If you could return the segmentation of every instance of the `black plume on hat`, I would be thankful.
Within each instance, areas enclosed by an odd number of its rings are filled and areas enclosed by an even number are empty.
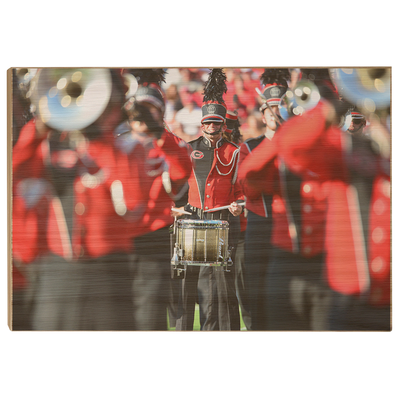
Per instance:
[[[268,107],[267,104],[271,106],[280,104],[282,98],[286,92],[288,85],[287,81],[290,77],[288,69],[271,69],[269,68],[264,70],[263,74],[260,77],[260,81],[264,86],[263,90],[264,104],[260,108],[261,113]]]
[[[204,102],[213,101],[217,101],[224,104],[223,94],[227,92],[226,80],[226,76],[222,69],[215,69],[214,67],[211,71],[207,80],[205,84],[203,95],[204,95],[203,100]]]
[[[161,86],[162,82],[165,82],[165,76],[166,72],[165,69],[160,68],[156,69],[143,68],[141,69],[129,69],[128,71],[134,75],[138,82],[138,84],[145,84],[154,83],[160,86]]]
[[[217,69],[212,69],[205,84],[204,89],[203,95],[202,118],[202,123],[206,121],[220,121],[224,122],[226,114],[226,106],[224,101],[223,96],[227,91],[226,80],[226,76],[222,69],[216,68]]]
[[[269,85],[274,84],[287,87],[288,86],[287,82],[290,78],[289,71],[288,69],[275,69],[267,68],[269,69],[264,69],[264,73],[260,76],[260,80],[263,85]]]
[[[163,92],[161,88],[162,82],[165,82],[165,75],[166,71],[163,69],[136,69],[131,71],[130,71],[135,77],[138,81],[139,86],[134,96],[137,102],[149,102],[163,111],[164,111],[165,107],[165,102]]]

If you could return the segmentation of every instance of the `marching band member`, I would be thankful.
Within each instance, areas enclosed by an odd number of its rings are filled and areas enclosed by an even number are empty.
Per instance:
[[[279,139],[279,150],[287,163],[301,172],[312,169],[319,181],[328,183],[328,188],[325,241],[326,256],[325,261],[325,276],[334,293],[330,318],[329,330],[382,330],[387,331],[391,329],[390,311],[391,287],[390,246],[390,139],[387,127],[373,113],[367,136],[341,131],[338,127],[338,121],[344,111],[333,95],[325,98],[313,109],[301,116],[288,121],[282,129]]]
[[[307,170],[302,176],[295,170],[291,170],[279,155],[277,143],[281,130],[287,121],[276,132],[271,141],[263,140],[244,161],[239,172],[240,181],[247,180],[247,184],[273,196],[271,243],[273,247],[267,277],[266,293],[267,299],[267,330],[327,330],[328,314],[331,294],[323,278],[324,254],[324,245],[323,241],[327,204],[323,185],[316,179],[316,175]]]
[[[120,76],[115,70],[103,71],[100,76],[108,75],[111,86],[110,96],[104,110],[93,122],[78,131],[61,132],[53,128],[46,115],[38,114],[22,128],[13,153],[13,171],[16,176],[24,176],[25,180],[34,178],[47,179],[51,186],[51,194],[46,193],[49,204],[46,214],[47,219],[25,220],[25,213],[19,213],[21,203],[32,210],[32,202],[41,192],[31,185],[22,185],[22,196],[14,196],[14,226],[22,225],[25,233],[32,229],[32,235],[37,234],[37,244],[46,254],[37,269],[35,288],[35,302],[33,312],[33,330],[134,330],[129,263],[131,244],[129,224],[124,218],[126,210],[134,210],[142,205],[146,197],[146,183],[142,177],[145,157],[144,148],[138,144],[133,154],[129,154],[118,147],[113,135],[114,129],[123,118],[122,107],[125,89]],[[19,230],[14,230],[13,236],[14,244],[23,239]],[[83,71],[76,71],[75,81]],[[28,222],[37,222],[37,228]]]
[[[251,326],[251,318],[249,310],[249,304],[245,281],[245,256],[244,252],[246,227],[247,226],[246,209],[240,215],[240,235],[236,246],[234,263],[235,269],[235,286],[238,300],[240,306],[241,316],[247,330],[250,330]],[[233,112],[228,110],[226,114],[226,128],[223,134],[223,138],[240,146],[242,142],[242,136],[239,128],[240,126],[237,111]]]
[[[150,185],[147,196],[146,206],[142,216],[132,227],[133,246],[132,277],[135,326],[139,330],[167,330],[167,308],[169,304],[170,320],[174,318],[174,305],[171,301],[171,297],[170,254],[170,243],[169,228],[173,221],[171,214],[171,208],[174,204],[174,199],[180,196],[187,188],[187,183],[191,170],[191,164],[186,143],[164,127],[165,97],[161,88],[161,84],[164,80],[164,71],[160,69],[135,70],[135,75],[139,82],[139,86],[133,99],[128,100],[125,107],[134,137],[141,141],[146,151],[146,172]]]
[[[242,211],[242,206],[236,202],[243,197],[239,186],[236,180],[237,173],[239,146],[225,140],[222,136],[226,126],[226,108],[222,94],[226,92],[225,75],[221,69],[212,69],[205,86],[202,110],[201,128],[204,135],[188,143],[192,148],[191,157],[193,164],[192,172],[189,181],[188,204],[184,206],[184,210],[193,214],[188,218],[229,220],[229,243],[235,247],[240,230],[238,218]],[[239,309],[235,291],[234,274],[220,270],[216,271],[215,267],[205,266],[187,266],[185,277],[182,281],[182,291],[179,310],[180,314],[176,324],[176,330],[193,330],[195,302],[199,301],[201,330],[240,330]],[[220,207],[230,205],[228,209],[208,213],[204,211]]]
[[[351,118],[351,122],[349,127],[348,128],[348,132],[354,135],[363,135],[365,131],[366,125],[366,121],[365,116],[356,110],[355,109],[351,109],[348,113],[350,114]]]
[[[247,184],[247,178],[240,181],[246,199],[247,223],[245,238],[245,280],[247,288],[247,295],[251,317],[251,330],[267,330],[266,306],[266,277],[271,250],[270,240],[272,225],[272,195],[260,191],[253,186]],[[276,117],[280,118],[278,106],[282,97],[285,93],[288,85],[289,71],[277,69],[265,69],[260,79],[264,86],[263,91],[264,102],[260,108],[262,115],[262,120],[265,125],[265,133],[259,137],[246,140],[240,147],[239,169],[246,158],[258,145],[264,141],[268,143],[272,140],[280,122],[275,120]]]

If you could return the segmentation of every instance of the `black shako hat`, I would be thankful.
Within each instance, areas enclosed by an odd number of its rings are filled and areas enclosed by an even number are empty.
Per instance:
[[[223,99],[223,94],[227,92],[226,80],[226,76],[222,69],[218,68],[212,69],[206,82],[205,83],[203,95],[203,104],[201,108],[202,112],[202,118],[201,123],[214,121],[224,123],[226,116],[226,105]]]
[[[152,104],[163,112],[165,111],[165,103],[163,91],[161,87],[162,82],[165,82],[165,75],[166,71],[163,69],[145,69],[133,69],[130,71],[136,78],[138,83],[138,87],[134,95],[135,100],[140,103],[141,102],[147,102]]]
[[[265,69],[263,73],[260,77],[260,81],[264,87],[263,88],[264,104],[260,108],[260,112],[263,112],[267,107],[267,103],[271,106],[275,106],[280,104],[282,98],[285,94],[287,90],[288,86],[287,82],[290,78],[289,71],[288,69]]]

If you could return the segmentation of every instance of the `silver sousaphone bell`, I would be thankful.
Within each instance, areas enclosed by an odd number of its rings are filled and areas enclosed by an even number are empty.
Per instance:
[[[339,94],[349,102],[365,113],[374,113],[375,111],[387,108],[390,104],[391,99],[390,94],[390,68],[337,68],[330,70],[331,77],[337,87]]]
[[[34,113],[41,118],[46,125],[54,129],[61,131],[70,131],[83,129],[97,120],[102,114],[106,108],[110,99],[112,88],[112,80],[110,71],[108,69],[84,68],[48,68],[39,70],[31,82],[29,91],[27,96],[31,101]]]

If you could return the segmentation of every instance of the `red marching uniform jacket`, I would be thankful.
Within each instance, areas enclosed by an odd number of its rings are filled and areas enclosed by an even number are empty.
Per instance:
[[[142,140],[146,151],[146,168],[142,173],[147,175],[148,183],[146,206],[141,218],[134,224],[132,232],[132,237],[140,236],[157,230],[172,224],[174,220],[171,214],[171,208],[174,204],[175,198],[179,198],[187,189],[187,183],[191,170],[191,163],[186,142],[171,132],[165,129],[161,138],[163,142],[160,148],[157,144],[155,139],[142,136]]]
[[[114,141],[119,140],[110,135],[102,139],[89,142],[88,156],[93,160],[96,169],[92,173],[86,172],[77,178],[75,182],[76,205],[75,210],[76,223],[74,229],[73,242],[74,256],[81,256],[98,257],[115,252],[131,252],[131,229],[144,208],[146,203],[150,184],[144,172],[145,168],[145,152],[143,147],[139,142],[134,142],[132,147],[124,146],[115,146]]]
[[[389,158],[373,152],[367,139],[357,139],[334,126],[327,127],[321,102],[317,107],[300,117],[295,117],[283,126],[279,141],[279,150],[287,163],[300,170],[311,169],[318,174],[318,179],[329,183],[325,244],[327,255],[326,259],[327,277],[331,287],[342,294],[351,295],[368,294],[370,304],[377,306],[390,304],[390,243],[391,239],[390,224],[390,181]]]
[[[237,180],[239,147],[235,144],[224,139],[219,140],[215,148],[212,148],[209,140],[202,136],[188,144],[191,146],[191,156],[193,167],[189,180],[189,184],[188,201],[190,205],[199,209],[207,210],[228,205],[232,202],[244,198],[241,188]]]
[[[47,242],[46,237],[48,216],[52,193],[50,182],[45,178],[43,158],[43,147],[41,146],[42,140],[36,137],[34,120],[30,120],[22,129],[18,140],[13,149],[12,164],[13,173],[12,179],[12,253],[14,261],[26,264],[28,264],[47,251]]]
[[[36,219],[38,229],[30,229],[23,217],[19,203],[24,200],[16,196],[13,200],[13,254],[17,255],[19,244],[27,235],[32,246],[29,250],[37,256],[49,251],[68,259],[83,257],[94,258],[116,252],[127,252],[131,251],[130,223],[126,216],[127,211],[141,207],[147,197],[145,176],[142,172],[145,168],[145,149],[139,144],[135,146],[134,153],[128,154],[115,146],[113,132],[108,132],[100,138],[89,142],[88,151],[79,163],[79,172],[73,181],[73,215],[66,215],[61,202],[54,190],[51,190],[44,211],[46,218]],[[46,177],[46,165],[51,161],[46,138],[37,138],[35,134],[35,121],[31,120],[22,130],[13,152],[13,168],[15,176],[19,176],[22,169],[27,177]],[[72,218],[72,239],[69,234],[66,221],[67,217]],[[34,161],[37,167],[29,169],[24,166]],[[25,256],[27,263],[34,258]]]
[[[307,258],[320,254],[324,251],[324,234],[327,205],[324,185],[317,181],[314,174],[310,173],[301,178],[289,170],[278,154],[277,138],[281,131],[279,129],[272,140],[263,140],[242,163],[239,173],[239,180],[245,184],[249,193],[266,193],[273,196],[272,209],[272,220],[273,224],[271,238],[271,243],[278,248]]]
[[[267,217],[271,217],[270,213],[271,211],[268,206],[268,199],[266,199],[264,194],[260,191],[260,187],[250,183],[249,184],[247,179],[239,179],[243,192],[246,198],[246,208],[256,214],[260,216]],[[242,165],[247,156],[264,140],[270,141],[266,139],[265,134],[261,136],[256,138],[249,139],[240,145],[239,162],[239,172],[242,168]]]

